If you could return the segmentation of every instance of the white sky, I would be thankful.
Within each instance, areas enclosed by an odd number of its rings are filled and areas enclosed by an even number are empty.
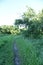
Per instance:
[[[26,5],[29,5],[27,6],[31,7],[37,11],[43,8],[43,0],[0,0],[0,25],[12,25],[13,24],[15,19],[19,18],[26,9]]]

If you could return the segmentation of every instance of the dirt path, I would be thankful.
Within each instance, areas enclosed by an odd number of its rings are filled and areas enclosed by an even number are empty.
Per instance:
[[[14,43],[14,54],[15,56],[14,61],[15,65],[20,65],[20,62],[18,53],[18,49],[16,45],[16,43]]]

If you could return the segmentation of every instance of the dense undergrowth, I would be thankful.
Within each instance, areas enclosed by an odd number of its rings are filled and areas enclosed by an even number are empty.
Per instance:
[[[14,56],[13,49],[14,45],[13,47],[14,41],[16,41],[16,43],[18,50],[19,57],[20,61],[20,65],[43,65],[43,37],[39,39],[38,38],[36,39],[27,39],[22,36],[21,34],[21,36],[17,35],[19,36],[11,35],[2,35],[4,36],[0,36],[0,65],[14,65]]]
[[[18,53],[19,53],[20,61],[20,65],[43,65],[43,38],[39,39],[24,39],[23,37],[19,37],[15,39],[16,41],[17,46],[19,50]]]
[[[15,36],[11,35],[3,35],[1,36],[0,34],[0,65],[13,65],[13,37]]]

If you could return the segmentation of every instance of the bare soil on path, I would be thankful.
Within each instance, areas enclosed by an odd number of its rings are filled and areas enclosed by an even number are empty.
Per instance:
[[[14,43],[14,61],[15,65],[20,65],[20,61],[18,51],[18,49],[15,42]]]

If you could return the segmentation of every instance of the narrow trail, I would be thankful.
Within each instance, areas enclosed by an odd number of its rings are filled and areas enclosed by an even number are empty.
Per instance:
[[[16,43],[14,43],[14,56],[15,54],[14,61],[15,65],[20,65],[20,61],[18,53],[18,49],[16,45]]]

